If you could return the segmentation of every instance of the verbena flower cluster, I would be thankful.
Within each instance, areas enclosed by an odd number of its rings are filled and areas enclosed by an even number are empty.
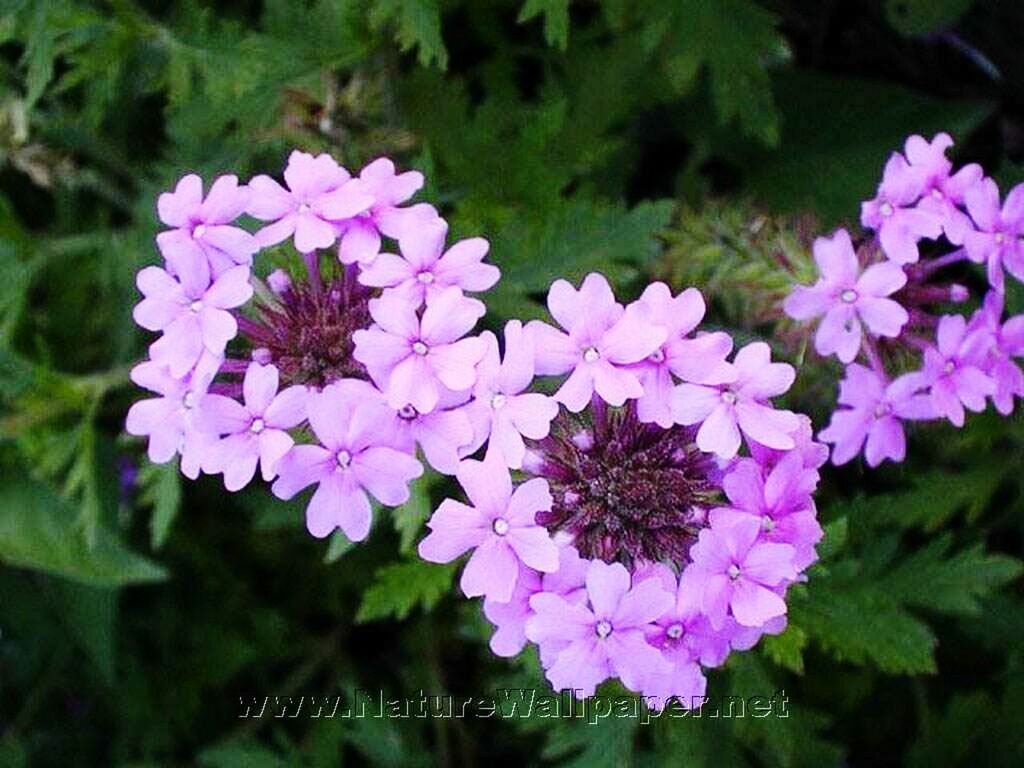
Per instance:
[[[144,297],[133,312],[139,326],[162,334],[149,348],[150,359],[132,370],[133,381],[159,395],[136,403],[128,414],[127,431],[149,438],[149,458],[159,464],[180,455],[182,472],[193,479],[201,472],[222,474],[227,490],[237,491],[253,480],[257,467],[276,495],[287,500],[306,487],[317,485],[307,508],[307,528],[320,538],[340,527],[351,540],[365,539],[371,524],[371,498],[392,507],[408,500],[410,482],[424,472],[415,452],[418,444],[431,465],[443,472],[454,471],[460,449],[472,442],[473,430],[466,406],[487,348],[485,337],[466,337],[484,311],[483,304],[463,292],[485,290],[499,279],[499,269],[483,262],[489,243],[476,237],[445,247],[448,226],[430,204],[404,205],[425,182],[419,172],[398,173],[390,159],[377,159],[354,177],[327,154],[315,155],[294,151],[284,172],[285,187],[268,176],[257,176],[242,186],[234,175],[217,177],[204,197],[201,178],[190,174],[157,200],[159,217],[170,229],[156,236],[165,266],[143,268],[136,281]],[[305,264],[298,277],[278,267],[263,281],[252,272],[254,255],[290,238]],[[253,235],[235,224],[243,214],[268,223]],[[384,238],[396,246],[397,253],[381,253]],[[323,251],[337,247],[325,264]]]
[[[613,676],[660,708],[671,695],[687,705],[705,692],[704,670],[786,626],[786,591],[814,561],[821,534],[812,497],[828,448],[813,441],[809,418],[774,406],[795,380],[793,367],[773,360],[767,343],[752,342],[735,351],[728,333],[700,331],[705,299],[694,287],[675,295],[665,283],[653,283],[629,305],[618,303],[605,277],[590,273],[578,288],[561,279],[552,285],[546,302],[554,323],[509,321],[500,340],[489,331],[471,335],[486,306],[466,294],[486,291],[499,280],[499,269],[484,262],[488,241],[475,237],[446,246],[448,225],[429,204],[406,205],[424,181],[419,172],[397,173],[390,160],[375,160],[354,178],[330,157],[294,152],[284,173],[286,187],[263,175],[241,185],[233,175],[216,178],[204,198],[201,179],[191,174],[158,200],[160,219],[171,228],[156,239],[166,264],[141,270],[135,321],[160,335],[131,377],[158,396],[135,403],[128,416],[128,432],[149,437],[149,458],[164,463],[179,455],[185,475],[222,474],[226,489],[239,490],[259,472],[282,500],[316,485],[306,511],[307,529],[320,538],[339,528],[355,542],[366,537],[372,524],[371,499],[391,507],[405,502],[424,465],[456,477],[468,502],[446,499],[432,515],[418,553],[428,561],[446,563],[468,554],[460,585],[468,597],[483,597],[484,613],[496,628],[490,645],[496,654],[511,657],[533,641],[552,685],[585,696]],[[252,273],[253,256],[290,238],[305,264],[304,270],[274,269],[264,281]],[[268,223],[253,235],[234,224],[243,213]],[[535,378],[561,377],[535,392]]]
[[[822,535],[812,497],[828,449],[812,441],[809,419],[773,406],[771,400],[787,391],[796,376],[791,366],[771,361],[768,345],[756,341],[731,354],[734,342],[726,333],[697,331],[706,309],[702,295],[692,287],[675,296],[664,283],[652,283],[632,305],[619,304],[603,276],[590,274],[578,289],[561,279],[550,287],[547,304],[554,323],[507,324],[502,358],[492,337],[475,392],[476,445],[487,439],[483,460],[463,459],[455,472],[469,503],[447,498],[429,520],[430,534],[420,543],[419,554],[431,562],[448,562],[471,552],[460,580],[465,595],[484,598],[484,613],[495,627],[490,648],[500,656],[517,655],[529,641],[536,644],[550,684],[586,697],[608,678],[616,678],[659,708],[673,695],[686,706],[705,693],[703,668],[721,665],[732,649],[750,649],[764,633],[777,633],[785,627],[786,590],[815,559],[814,547]],[[527,390],[535,376],[562,376],[551,398]],[[522,469],[522,482],[515,482],[509,469]]]
[[[862,204],[860,224],[872,233],[855,242],[845,228],[814,242],[813,252],[820,276],[813,286],[796,286],[784,304],[786,313],[800,322],[820,318],[814,341],[819,355],[835,355],[846,367],[835,413],[819,438],[833,445],[832,461],[839,466],[862,452],[872,468],[889,459],[900,463],[906,454],[904,422],[946,419],[959,428],[965,423],[965,411],[982,412],[990,399],[1000,414],[1008,415],[1024,392],[1024,373],[1014,358],[1024,357],[1024,315],[1003,319],[1006,277],[1024,282],[1024,184],[1013,188],[1000,205],[1000,190],[976,163],[955,171],[946,154],[954,141],[942,132],[929,141],[917,135],[907,138],[903,152],[894,152],[887,163],[875,198]],[[985,266],[987,288],[978,308],[969,317],[952,311],[953,307],[971,301],[970,289],[946,277],[966,261]]]

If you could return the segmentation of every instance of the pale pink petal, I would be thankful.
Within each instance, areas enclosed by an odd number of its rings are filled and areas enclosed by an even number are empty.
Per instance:
[[[506,541],[496,536],[489,536],[474,552],[461,575],[460,586],[467,597],[485,596],[500,602],[507,602],[511,599],[518,575],[519,565],[516,556]]]
[[[409,499],[409,483],[423,474],[423,466],[413,457],[389,447],[378,446],[367,448],[352,459],[351,470],[361,486],[383,504],[390,506],[399,506]]]

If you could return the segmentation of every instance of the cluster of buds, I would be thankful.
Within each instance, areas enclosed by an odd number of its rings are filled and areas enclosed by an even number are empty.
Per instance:
[[[800,322],[821,317],[815,336],[815,348],[820,355],[835,355],[847,368],[839,389],[839,406],[820,438],[833,445],[832,460],[838,466],[862,452],[872,468],[886,460],[903,461],[906,452],[905,421],[947,420],[958,428],[965,423],[965,410],[982,412],[990,400],[1002,415],[1011,413],[1016,398],[1024,396],[1024,373],[1014,358],[1024,357],[1024,315],[1003,319],[1006,275],[1024,281],[1024,184],[1012,189],[1001,206],[998,185],[975,163],[955,171],[946,153],[954,142],[943,132],[929,142],[918,135],[907,138],[903,153],[894,152],[887,163],[875,198],[862,204],[861,224],[873,233],[856,244],[845,228],[814,242],[813,253],[821,276],[813,286],[796,286],[784,304],[786,313]],[[969,317],[951,310],[970,301],[971,290],[942,276],[964,262],[984,265],[988,286],[979,306]]]

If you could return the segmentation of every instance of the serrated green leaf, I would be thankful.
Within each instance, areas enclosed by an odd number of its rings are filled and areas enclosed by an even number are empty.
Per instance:
[[[406,503],[394,509],[392,513],[395,528],[400,536],[400,553],[404,555],[410,553],[416,540],[419,536],[432,512],[432,505],[429,492],[433,475],[429,475],[414,482],[410,489],[410,498]]]
[[[356,621],[361,623],[393,616],[401,621],[417,606],[429,611],[450,589],[453,576],[456,568],[456,564],[440,565],[419,561],[408,561],[385,566],[376,572],[373,583],[364,593],[362,602],[356,616]]]
[[[805,632],[797,625],[790,623],[785,631],[778,635],[769,635],[763,638],[761,645],[764,654],[777,664],[798,674],[803,674],[804,670],[803,652],[807,644],[807,637]]]
[[[446,69],[448,61],[448,54],[442,38],[440,10],[437,0],[375,0],[370,12],[370,23],[376,30],[392,22],[396,27],[395,36],[402,52],[418,49],[417,59],[421,65],[426,66],[436,63],[440,70]]]
[[[112,532],[103,527],[96,529],[94,545],[90,546],[76,522],[76,516],[65,500],[40,484],[24,480],[19,482],[4,482],[0,487],[0,560],[15,566],[45,571],[92,586],[111,587],[164,580],[167,574],[161,566],[127,549]]]

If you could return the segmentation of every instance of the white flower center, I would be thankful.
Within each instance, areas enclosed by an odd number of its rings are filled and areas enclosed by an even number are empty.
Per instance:
[[[934,199],[939,200],[945,199],[943,194],[942,191],[937,188],[933,188],[931,191],[931,195]]]
[[[605,638],[610,635],[613,629],[612,625],[607,620],[603,620],[596,623],[595,632],[599,638]]]
[[[721,400],[727,404],[734,404],[737,400],[737,394],[729,388],[721,393]]]
[[[184,408],[189,409],[193,408],[195,404],[195,395],[193,391],[188,391],[183,395],[182,403]]]
[[[190,310],[194,313],[198,313],[202,311],[203,307],[203,304],[201,300],[194,300],[189,306]]]
[[[945,364],[943,369],[946,375],[951,374],[956,370],[956,365],[954,361],[950,360],[945,363]]]
[[[764,515],[762,519],[762,531],[767,532],[771,532],[775,527],[775,523],[773,519],[770,515]]]
[[[663,350],[659,348],[652,353],[649,357],[650,360],[655,363],[660,363],[664,362],[665,358],[665,354]]]
[[[255,418],[251,424],[250,429],[254,434],[258,434],[264,430],[265,426],[265,422],[260,418]]]
[[[847,289],[842,292],[840,298],[844,303],[851,304],[857,301],[858,295],[856,291],[852,289]]]
[[[350,452],[346,450],[340,450],[336,456],[336,461],[339,468],[346,469],[350,466],[352,459]]]
[[[425,271],[419,273],[417,277],[418,281],[423,284],[428,285],[434,282],[435,276],[430,272]]]
[[[414,406],[406,404],[399,411],[399,416],[404,419],[414,419],[419,415],[417,411]]]
[[[741,572],[739,566],[735,564],[731,564],[727,570],[727,574],[731,580],[735,580],[739,578]]]
[[[491,399],[491,407],[495,410],[499,410],[503,408],[507,403],[507,399],[505,395],[500,393],[496,393]]]
[[[202,238],[206,231],[206,227],[205,224],[200,224],[193,229],[193,238],[198,239]]]
[[[1004,233],[999,232],[995,234],[994,239],[997,244],[1002,245],[1005,241],[1006,238]]]
[[[494,520],[492,526],[494,533],[499,536],[504,536],[509,532],[510,526],[509,522],[505,519],[500,517]]]
[[[884,402],[880,402],[875,406],[874,414],[876,418],[881,418],[887,416],[891,411],[891,407],[888,403]]]
[[[301,203],[298,209],[298,213],[302,214],[306,214],[310,212],[310,206],[305,203]]]
[[[585,350],[583,357],[584,361],[588,363],[593,363],[600,359],[600,353],[595,347],[590,347]]]
[[[417,341],[412,345],[412,349],[414,353],[420,356],[424,356],[428,354],[429,349],[427,345],[421,341]]]
[[[892,205],[888,202],[883,202],[879,209],[880,212],[883,217],[889,217],[893,215],[894,209]]]
[[[674,640],[679,638],[683,635],[684,629],[682,623],[675,623],[667,628],[666,633],[667,637]]]

